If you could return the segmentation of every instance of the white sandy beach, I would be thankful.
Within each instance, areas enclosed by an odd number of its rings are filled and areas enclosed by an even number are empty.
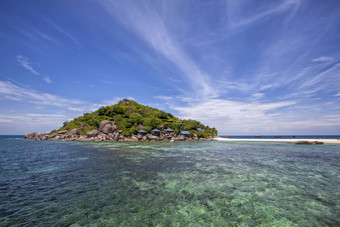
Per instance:
[[[218,141],[237,142],[242,142],[240,141],[247,142],[281,142],[294,143],[298,141],[307,141],[311,142],[316,141],[323,142],[326,144],[340,144],[340,140],[336,139],[282,139],[255,139],[257,138],[251,139],[253,138],[248,139],[230,138],[217,137],[216,140]]]

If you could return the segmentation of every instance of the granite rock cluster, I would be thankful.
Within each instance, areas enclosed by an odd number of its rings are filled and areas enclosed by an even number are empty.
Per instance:
[[[213,137],[203,138],[199,138],[196,134],[188,135],[180,135],[174,132],[166,132],[165,128],[158,133],[140,133],[136,135],[128,136],[122,135],[122,130],[119,130],[116,124],[109,121],[109,120],[105,120],[100,123],[98,128],[87,132],[85,136],[78,133],[87,125],[82,124],[77,128],[72,129],[68,131],[64,130],[58,131],[54,133],[48,132],[43,134],[35,132],[32,132],[25,135],[25,139],[40,140],[53,140],[76,141],[168,141],[172,142],[177,141],[202,141],[213,140]]]

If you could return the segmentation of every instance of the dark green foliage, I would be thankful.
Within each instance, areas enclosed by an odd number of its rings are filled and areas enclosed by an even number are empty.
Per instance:
[[[85,113],[84,115],[69,121],[64,122],[63,126],[58,130],[70,130],[74,128],[78,128],[83,123],[87,125],[77,134],[84,134],[88,131],[98,128],[101,121],[113,118],[113,120],[118,127],[118,129],[123,131],[122,135],[126,136],[130,136],[138,133],[138,125],[142,125],[144,126],[143,130],[150,132],[154,129],[159,129],[161,125],[172,129],[177,133],[182,130],[189,131],[193,134],[195,134],[200,137],[215,136],[217,135],[217,130],[204,125],[197,121],[193,120],[181,120],[169,113],[153,108],[139,104],[132,100],[123,99],[117,104],[110,106],[101,107],[96,111],[92,113]],[[197,131],[197,128],[202,128],[204,132]],[[171,119],[171,123],[167,121]]]

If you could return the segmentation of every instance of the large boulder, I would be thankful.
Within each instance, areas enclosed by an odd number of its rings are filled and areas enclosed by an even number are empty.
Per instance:
[[[59,131],[56,133],[61,134],[65,134],[69,131],[65,130],[61,130],[63,131]]]
[[[138,141],[138,137],[136,135],[132,135],[131,138],[133,141]]]
[[[187,138],[183,135],[180,135],[177,140],[179,141],[183,141]]]
[[[115,133],[114,136],[114,140],[117,141],[119,140],[120,134],[119,133]]]
[[[78,128],[75,128],[71,130],[67,133],[70,135],[76,135],[79,130]]]
[[[107,120],[105,120],[101,122],[98,129],[99,131],[103,131],[104,127],[108,124],[112,125],[111,124],[111,122]]]
[[[114,129],[113,125],[109,124],[107,124],[103,127],[102,132],[108,134],[113,132],[115,128]]]
[[[92,131],[88,131],[86,135],[88,137],[96,137],[99,133],[99,131],[97,130],[90,130]]]
[[[158,138],[160,137],[151,135],[147,137],[149,140],[157,141],[160,139]]]
[[[25,135],[25,139],[33,139],[33,137],[38,133],[36,132],[33,132],[29,133]]]
[[[101,132],[99,132],[97,136],[99,140],[104,141],[107,139],[107,135]]]
[[[36,133],[33,138],[35,140],[41,140],[42,136],[42,134],[40,133]]]

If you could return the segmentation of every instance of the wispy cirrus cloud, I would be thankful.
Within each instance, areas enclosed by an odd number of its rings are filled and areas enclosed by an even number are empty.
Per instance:
[[[153,4],[145,2],[127,1],[109,1],[105,2],[102,2],[104,9],[112,15],[112,17],[116,19],[127,28],[135,33],[157,52],[179,69],[187,80],[191,87],[193,87],[195,93],[199,90],[201,95],[206,96],[215,96],[219,92],[214,89],[210,83],[210,76],[205,73],[195,61],[191,58],[167,29],[167,25],[157,9],[155,8]]]
[[[39,72],[35,69],[34,68],[34,63],[29,60],[30,59],[22,55],[17,55],[16,58],[18,62],[19,62],[21,66],[35,75],[40,76],[42,76],[42,79],[47,83],[52,83],[52,81],[48,75],[43,74]]]
[[[301,0],[287,0],[283,1],[279,4],[276,2],[272,4],[268,3],[266,7],[261,9],[257,9],[257,3],[249,1],[244,1],[232,0],[228,2],[228,24],[231,29],[236,28],[249,26],[257,22],[272,18],[273,16],[284,13],[291,10],[291,18],[295,14],[301,4]],[[251,10],[250,13],[244,11],[249,7],[254,7],[255,9]]]
[[[19,101],[23,101],[27,102],[41,105],[60,106],[67,106],[84,104],[85,103],[79,100],[69,99],[62,98],[62,97],[47,93],[41,92],[39,92],[35,90],[20,86],[8,81],[0,81],[0,93],[3,99],[7,99]]]
[[[84,46],[72,35],[63,28],[55,23],[56,22],[53,22],[49,19],[45,17],[40,17],[42,18],[50,25],[59,32],[65,36],[69,39],[75,44],[79,47],[80,47]]]
[[[331,127],[335,128],[340,126],[340,117],[336,114],[323,114],[315,122],[315,116],[320,116],[320,112],[325,111],[317,105],[307,105],[303,106],[297,101],[289,101],[265,103],[255,102],[240,102],[221,99],[210,99],[193,102],[188,105],[179,105],[174,102],[167,102],[171,109],[178,111],[180,116],[187,119],[196,119],[204,123],[217,127],[220,135],[257,134],[279,134],[283,135],[291,134],[293,131],[298,134],[309,134],[310,128],[324,128]],[[300,112],[296,111],[296,108],[302,108]]]
[[[330,62],[335,60],[335,58],[327,56],[321,56],[312,60],[314,62]]]
[[[36,75],[40,75],[40,73],[36,71],[33,67],[33,63],[26,57],[21,55],[17,55],[16,58],[17,60],[21,65],[23,67],[32,73]]]
[[[94,111],[103,106],[113,105],[123,98],[119,97],[115,97],[111,99],[104,99],[97,103],[92,103],[85,101],[73,99],[69,99],[56,95],[48,93],[38,91],[10,81],[0,81],[0,99],[5,99],[15,101],[35,104],[39,106],[52,106],[64,108],[71,111],[80,112],[85,113],[83,112]],[[127,97],[125,98],[135,100],[135,97]]]

